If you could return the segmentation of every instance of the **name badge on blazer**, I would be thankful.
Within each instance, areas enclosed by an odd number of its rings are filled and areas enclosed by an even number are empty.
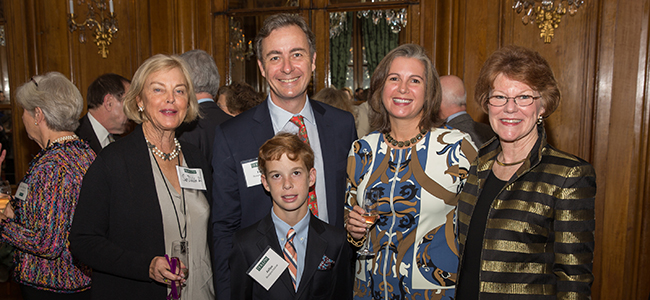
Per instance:
[[[247,187],[252,187],[261,184],[261,174],[258,167],[258,162],[257,157],[253,159],[245,160],[241,162],[241,164],[246,181]]]
[[[193,189],[198,190],[206,190],[205,180],[202,173],[202,169],[198,168],[191,168],[180,166],[176,166],[177,174],[181,188]]]
[[[272,285],[273,285],[288,266],[288,262],[268,246],[266,249],[253,264],[246,273],[254,279],[268,291]]]
[[[17,198],[21,200],[25,200],[29,192],[29,188],[27,184],[23,182],[22,181],[19,185],[15,195],[15,198]]]

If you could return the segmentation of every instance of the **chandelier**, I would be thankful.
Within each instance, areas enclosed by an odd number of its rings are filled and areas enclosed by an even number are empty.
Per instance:
[[[523,24],[526,25],[536,22],[538,27],[540,30],[540,38],[544,40],[544,43],[550,43],[554,35],[554,30],[558,27],[562,17],[564,15],[568,12],[571,17],[577,12],[579,7],[583,4],[584,0],[515,0],[512,8],[516,11],[517,14],[524,12],[522,19]]]
[[[108,47],[112,42],[112,36],[118,32],[117,22],[114,12],[113,0],[108,0],[108,9],[109,13],[105,16],[107,8],[106,0],[77,0],[78,5],[86,4],[88,9],[86,18],[82,23],[75,21],[74,6],[74,0],[69,0],[68,26],[71,33],[76,30],[80,30],[79,37],[80,43],[85,43],[86,39],[84,33],[86,26],[89,30],[94,28],[94,42],[99,49],[98,54],[102,55],[102,58],[106,58],[109,52]]]
[[[250,59],[254,53],[253,52],[252,40],[247,41],[246,37],[239,21],[231,17],[230,20],[230,44],[231,52],[235,59],[242,61]]]

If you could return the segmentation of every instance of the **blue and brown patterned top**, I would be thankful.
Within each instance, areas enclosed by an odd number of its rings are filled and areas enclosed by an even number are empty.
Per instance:
[[[379,219],[370,231],[371,251],[375,253],[374,258],[357,258],[355,268],[354,299],[426,299],[431,300],[454,299],[458,254],[454,233],[454,209],[472,160],[476,157],[477,151],[469,135],[454,129],[436,128],[429,132],[416,144],[406,149],[396,149],[391,147],[378,132],[372,133],[353,143],[348,160],[348,174],[347,205],[355,206],[369,194],[378,202]]]
[[[68,235],[84,175],[96,156],[87,143],[77,140],[56,143],[40,151],[30,163],[29,169],[22,182],[29,188],[24,200],[17,199],[14,203],[15,217],[2,225],[0,242],[9,243],[16,248],[14,258],[14,277],[17,282],[39,289],[56,292],[67,293],[79,292],[91,288],[90,268],[76,262],[69,251]]]

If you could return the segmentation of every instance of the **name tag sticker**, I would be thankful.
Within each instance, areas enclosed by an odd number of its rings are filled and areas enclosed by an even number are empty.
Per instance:
[[[248,187],[252,187],[261,184],[261,174],[258,168],[258,163],[257,158],[253,159],[247,160],[241,162],[247,186]]]
[[[262,254],[250,268],[246,273],[250,276],[267,290],[273,285],[288,266],[288,262],[282,257],[270,248],[268,245],[266,249]]]
[[[18,187],[15,196],[15,198],[17,198],[21,200],[25,200],[29,192],[29,189],[27,184],[23,182],[21,182]]]
[[[180,166],[176,166],[177,173],[179,181],[181,188],[193,189],[198,190],[206,190],[205,180],[202,173],[202,169],[198,168],[189,168]]]

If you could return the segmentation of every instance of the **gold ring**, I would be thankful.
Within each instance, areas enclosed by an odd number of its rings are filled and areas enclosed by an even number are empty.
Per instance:
[[[169,283],[169,279],[165,278],[163,278],[163,282],[165,283]]]

